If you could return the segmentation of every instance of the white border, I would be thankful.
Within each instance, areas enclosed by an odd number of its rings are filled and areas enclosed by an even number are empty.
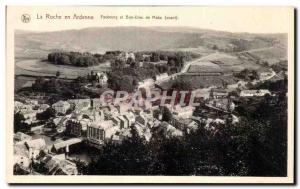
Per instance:
[[[153,4],[162,5],[199,5],[236,5],[261,5],[265,6],[276,5],[289,5],[294,6],[298,8],[300,7],[300,1],[296,0],[291,0],[287,1],[283,0],[272,0],[268,1],[256,0],[247,0],[243,1],[235,0],[226,0],[228,1],[220,0],[212,0],[204,2],[198,1],[190,1],[175,0],[161,1],[163,0],[151,1],[147,0],[142,2],[135,0],[116,1],[116,0],[105,1],[79,0],[68,1],[54,0],[45,0],[42,2],[38,0],[30,0],[26,1],[20,0],[2,0],[0,3],[1,8],[0,15],[0,19],[2,35],[0,35],[0,40],[2,41],[2,45],[0,46],[2,54],[0,54],[2,59],[1,63],[0,74],[3,77],[0,81],[4,91],[1,95],[0,101],[2,105],[0,107],[1,115],[0,119],[2,122],[1,126],[6,127],[6,118],[5,114],[6,110],[4,105],[6,100],[5,97],[6,92],[5,87],[5,34],[4,36],[5,30],[5,5],[81,5],[93,5],[97,4],[108,5],[123,5],[121,4],[134,5],[138,4],[141,5]],[[0,165],[2,169],[0,176],[1,180],[0,188],[8,188],[8,186],[5,182],[5,173],[4,169],[5,165],[4,156],[2,155],[2,160],[1,158]],[[2,153],[1,154],[5,154],[5,149],[4,151],[6,145],[5,140],[5,132],[0,132],[1,144]],[[300,116],[298,111],[296,118]],[[298,81],[296,86],[300,85]],[[297,22],[299,26],[299,18]],[[297,52],[299,54],[299,47]],[[299,72],[299,65],[297,70]],[[297,131],[299,132],[299,128]],[[297,127],[297,125],[294,126]]]

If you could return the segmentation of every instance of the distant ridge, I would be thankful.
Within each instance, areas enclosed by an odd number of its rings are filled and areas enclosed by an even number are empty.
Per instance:
[[[189,27],[94,27],[75,30],[69,30],[45,32],[41,32],[18,30],[15,31],[15,44],[17,51],[17,56],[22,56],[23,49],[37,51],[43,54],[54,49],[60,49],[70,51],[76,51],[103,52],[110,50],[141,51],[146,50],[161,50],[170,49],[193,48],[198,48],[199,46],[207,48],[211,48],[215,45],[224,48],[231,47],[237,44],[233,42],[239,41],[245,44],[245,48],[251,49],[270,46],[275,41],[282,44],[286,44],[287,36],[286,34],[262,34],[234,33],[202,29]]]

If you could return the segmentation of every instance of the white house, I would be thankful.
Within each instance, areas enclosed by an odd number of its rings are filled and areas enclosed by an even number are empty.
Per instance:
[[[113,121],[109,120],[108,121],[96,122],[93,123],[87,127],[87,138],[89,142],[93,144],[98,145],[104,144],[105,139],[109,139],[110,138],[115,134],[118,129],[119,128],[115,127]]]
[[[14,145],[13,150],[14,148],[14,153],[13,157],[14,161],[14,164],[17,164],[21,166],[26,169],[28,169],[30,164],[31,160],[29,157],[29,152],[24,143],[18,143]]]
[[[192,116],[195,109],[195,107],[191,106],[187,106],[183,107],[179,105],[176,105],[172,110],[173,114],[181,118],[186,119],[191,117]]]
[[[31,140],[32,138],[32,137],[28,135],[21,132],[16,132],[18,133],[14,134],[14,141],[18,142],[23,141]]]
[[[134,125],[135,128],[139,136],[139,137],[143,138],[147,141],[149,142],[152,136],[151,132],[149,128],[149,127],[146,126],[138,123]]]
[[[243,97],[255,97],[253,96],[261,97],[266,95],[267,94],[271,95],[271,92],[269,90],[263,89],[259,89],[261,90],[243,90],[240,92],[240,96]]]
[[[39,138],[39,139],[30,140],[25,142],[25,145],[28,151],[29,157],[29,159],[34,158],[32,159],[36,159],[39,155],[41,151],[46,149],[46,143],[44,139],[43,138]]]
[[[98,72],[96,75],[98,83],[100,83],[102,85],[106,85],[108,80],[107,74],[103,72]]]
[[[70,107],[71,106],[70,103],[66,102],[68,101],[63,101],[61,100],[57,102],[53,104],[52,103],[52,108],[55,109],[56,113],[60,113],[65,114],[66,112]]]
[[[25,104],[21,102],[17,101],[15,101],[14,104],[14,110],[15,114],[17,112],[23,113],[22,114],[32,111],[33,105]]]
[[[168,74],[167,73],[163,73],[159,75],[156,75],[155,77],[156,81],[161,81],[168,78]]]
[[[182,131],[178,129],[166,122],[162,122],[161,125],[162,129],[164,129],[164,134],[165,134],[167,138],[175,137],[179,137],[183,136],[183,132]]]
[[[38,109],[38,112],[43,112],[50,107],[48,104],[41,104]]]
[[[222,89],[211,89],[211,94],[210,94],[212,98],[218,99],[219,98],[226,98],[228,96],[228,92],[226,90]]]
[[[210,107],[217,108],[224,111],[231,112],[235,109],[235,105],[232,101],[232,100],[225,98],[223,99],[211,99],[206,105]]]

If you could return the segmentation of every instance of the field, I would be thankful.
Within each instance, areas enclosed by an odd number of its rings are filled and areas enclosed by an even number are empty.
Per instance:
[[[282,60],[287,60],[287,51],[285,48],[277,47],[270,47],[272,48],[261,49],[248,51],[248,54],[245,56],[251,56],[254,58],[259,59],[263,61],[267,61],[269,65],[273,65],[273,64],[277,63]]]
[[[16,64],[16,68],[15,66],[16,75],[22,75],[45,76],[53,76],[55,75],[57,71],[59,71],[61,76],[59,77],[64,78],[73,79],[78,77],[79,76],[87,75],[91,70],[98,71],[103,71],[107,70],[109,66],[108,63],[107,63],[92,67],[84,67],[86,68],[79,67],[60,65],[55,65],[48,62],[42,61],[38,59],[30,59],[28,60],[17,61]]]
[[[14,85],[15,89],[14,87],[15,91],[16,91],[24,87],[29,87],[34,83],[35,79],[34,77],[27,77],[19,76],[15,78],[14,83],[15,81]]]
[[[201,61],[193,63],[189,66],[188,73],[192,73],[209,72],[222,72],[222,69],[218,65],[211,62],[208,62]]]
[[[194,52],[202,57],[185,65],[181,72],[184,79],[191,82],[196,87],[213,85],[220,86],[226,83],[230,83],[234,81],[232,73],[247,69],[262,71],[269,69],[260,61],[267,61],[270,65],[286,58],[286,54],[287,34],[261,34],[233,33],[208,30],[203,30],[195,28],[159,27],[120,27],[104,28],[87,28],[79,30],[68,30],[52,32],[34,32],[15,30],[15,75],[37,76],[54,76],[58,70],[60,73],[60,78],[73,79],[79,76],[85,75],[92,70],[99,71],[104,71],[110,68],[108,64],[102,64],[98,66],[86,68],[51,64],[42,60],[47,58],[48,53],[55,51],[72,51],[96,53],[103,53],[110,50],[137,51],[172,50]],[[20,78],[17,87],[29,84],[32,81],[26,82]],[[218,75],[203,76],[207,72],[214,73],[223,73],[224,75],[216,76]]]
[[[220,72],[227,73],[238,72],[244,69],[264,70],[267,69],[262,66],[262,65],[258,64],[253,60],[249,60],[245,58],[241,58],[240,55],[225,53],[218,52],[206,56],[201,58],[200,58],[198,62],[192,63],[188,71],[189,72]]]
[[[223,87],[223,85],[232,84],[236,82],[236,79],[232,76],[203,76],[189,75],[183,74],[179,76],[178,75],[178,79],[190,83],[193,89],[205,88],[212,87]]]

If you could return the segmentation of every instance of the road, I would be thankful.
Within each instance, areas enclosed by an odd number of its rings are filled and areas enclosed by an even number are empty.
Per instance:
[[[181,70],[180,72],[173,74],[170,75],[162,80],[157,81],[154,83],[158,85],[161,84],[163,82],[165,82],[173,78],[176,78],[177,76],[182,74],[188,72],[189,69],[191,64],[195,63],[200,61],[210,55],[205,55],[207,56],[204,56],[200,58],[196,59],[186,62],[185,63],[185,64]]]
[[[201,61],[207,57],[207,56],[211,56],[211,54],[204,56],[200,58],[190,61],[185,63],[184,67],[182,68],[180,72],[170,75],[166,78],[162,80],[154,82],[158,85],[161,84],[163,82],[165,82],[173,78],[176,78],[177,76],[182,74],[188,72],[189,68],[190,68],[191,64]],[[252,84],[255,84],[261,81],[265,81],[270,79],[276,75],[276,74],[273,69],[271,69],[272,73],[269,77],[264,79],[265,80],[256,80],[252,81]],[[245,52],[252,52],[262,50],[267,50],[272,48],[274,47],[266,47],[268,48],[263,48],[255,49],[246,51],[242,51]],[[239,82],[237,83],[232,85],[232,86],[236,85],[235,89],[236,87],[237,89]],[[242,83],[245,85],[247,82]],[[243,53],[242,52],[238,52],[241,53]]]
[[[249,53],[253,52],[267,50],[269,50],[277,46],[272,46],[270,47],[265,47],[256,49],[252,49],[243,51],[237,52],[237,54],[248,52],[251,52]]]

